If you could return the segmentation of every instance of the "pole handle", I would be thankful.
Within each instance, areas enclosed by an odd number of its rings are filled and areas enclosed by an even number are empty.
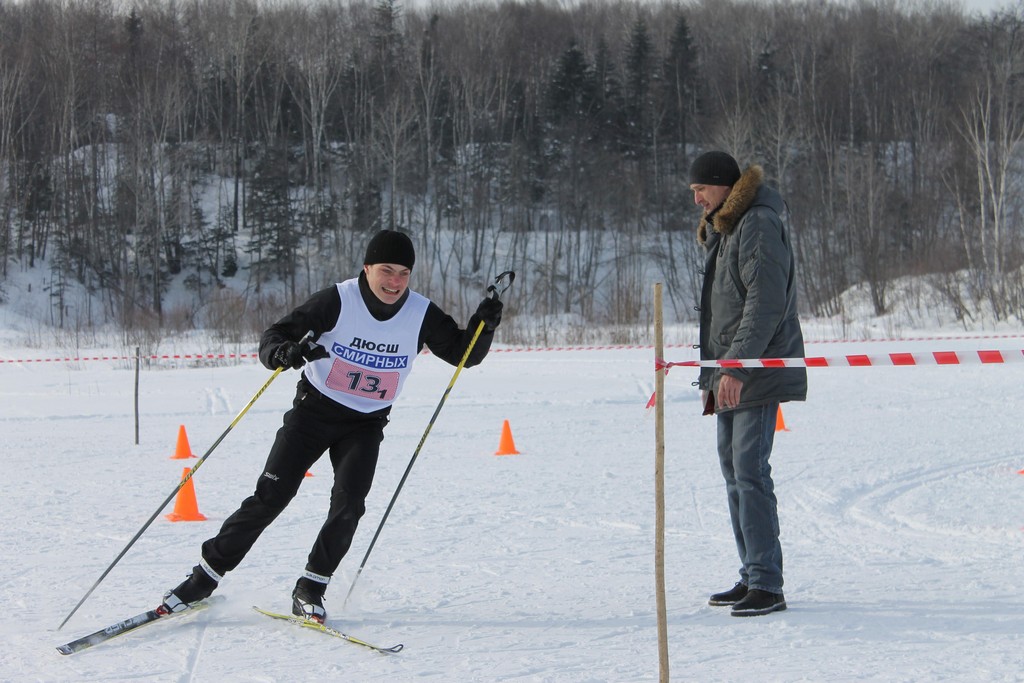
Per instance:
[[[514,282],[516,275],[514,271],[508,270],[500,274],[494,278],[494,283],[488,286],[486,291],[488,296],[493,299],[499,298]],[[507,284],[504,283],[507,278]]]

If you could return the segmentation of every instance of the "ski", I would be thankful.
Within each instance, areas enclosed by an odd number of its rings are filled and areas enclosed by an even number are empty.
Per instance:
[[[299,626],[311,629],[384,654],[392,654],[400,652],[404,647],[402,643],[389,647],[385,647],[372,644],[315,621],[293,615],[276,613],[253,606],[254,611],[272,618],[290,622]]]
[[[215,602],[223,599],[223,596],[215,596],[197,603],[188,609],[180,612],[169,612],[162,604],[155,609],[144,612],[125,620],[120,621],[97,631],[57,647],[58,652],[63,655],[70,655],[99,644],[157,621],[171,617],[187,615],[206,608]]]

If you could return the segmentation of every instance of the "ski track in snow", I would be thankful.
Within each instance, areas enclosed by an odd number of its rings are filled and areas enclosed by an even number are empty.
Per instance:
[[[374,643],[407,646],[401,654],[384,656],[255,614],[251,604],[287,611],[290,591],[326,510],[332,474],[326,458],[316,464],[298,496],[217,591],[228,600],[195,615],[142,629],[82,653],[62,658],[53,647],[154,605],[198,560],[199,546],[251,491],[295,387],[296,372],[282,374],[195,475],[197,501],[208,522],[172,524],[160,516],[61,631],[56,626],[175,486],[187,461],[172,460],[178,426],[185,423],[194,454],[204,452],[268,376],[258,363],[142,373],[142,444],[134,446],[133,372],[101,363],[0,368],[4,457],[11,477],[5,489],[0,592],[5,606],[0,681],[414,681],[629,682],[658,680],[654,577],[654,421],[644,407],[654,387],[650,349],[493,354],[481,366],[462,373],[426,442],[347,606],[341,604],[379,520],[454,369],[431,356],[421,357],[386,431],[378,473],[358,535],[327,596],[331,625]],[[1010,367],[811,369],[809,402],[782,406],[789,432],[777,433],[773,465],[779,500],[790,610],[763,618],[739,620],[706,605],[707,595],[736,581],[736,559],[714,447],[714,419],[701,416],[693,371],[675,367],[666,380],[666,583],[672,681],[887,681],[1024,681],[1024,600],[1019,596],[1024,555],[1024,446],[1020,439],[1020,368]],[[494,456],[503,419],[509,419],[520,456]]]

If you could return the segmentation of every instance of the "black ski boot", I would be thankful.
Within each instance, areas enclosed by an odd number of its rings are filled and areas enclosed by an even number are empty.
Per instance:
[[[186,610],[194,604],[210,596],[218,586],[219,575],[215,578],[211,573],[212,569],[208,570],[204,562],[195,566],[188,578],[172,590],[165,593],[163,597],[163,606],[170,612],[178,612]]]
[[[293,601],[292,608],[292,614],[322,624],[326,621],[326,613],[323,603],[323,597],[327,584],[318,582],[302,576],[297,582],[292,594]]]

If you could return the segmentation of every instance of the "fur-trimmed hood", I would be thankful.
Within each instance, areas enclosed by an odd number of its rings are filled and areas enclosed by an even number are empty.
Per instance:
[[[750,166],[742,173],[740,178],[734,185],[722,204],[719,208],[703,215],[698,226],[697,237],[699,244],[704,245],[707,240],[709,223],[714,231],[724,235],[731,234],[740,220],[753,204],[758,191],[763,183],[764,173],[762,167],[756,164]]]

